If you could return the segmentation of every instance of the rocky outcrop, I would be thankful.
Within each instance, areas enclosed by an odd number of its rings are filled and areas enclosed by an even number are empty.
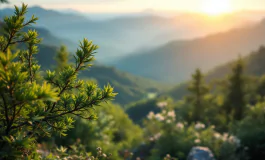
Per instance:
[[[210,149],[206,147],[201,147],[197,146],[199,147],[193,147],[190,152],[188,156],[187,160],[215,160],[214,156]]]

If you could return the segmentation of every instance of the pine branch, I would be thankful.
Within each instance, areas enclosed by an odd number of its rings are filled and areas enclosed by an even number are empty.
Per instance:
[[[11,46],[11,42],[13,38],[15,33],[11,33],[9,36],[8,42],[7,43],[3,50],[4,54],[6,52],[9,46],[10,44]]]
[[[6,134],[10,133],[9,132],[9,123],[8,110],[8,106],[5,98],[3,94],[1,94],[1,97],[4,103],[4,107],[5,113],[4,112],[5,115],[7,127],[6,128]]]
[[[40,121],[44,121],[59,118],[57,117],[61,117],[65,115],[74,113],[75,112],[85,108],[85,107],[92,106],[96,103],[95,99],[94,101],[92,101],[88,104],[83,106],[83,107],[76,108],[72,110],[62,113],[52,116],[45,117],[45,118]],[[28,121],[26,121],[16,126],[11,127],[11,129],[16,129],[28,124],[29,124]],[[102,101],[107,98],[103,96],[104,97],[99,98],[101,99],[97,99],[98,101]]]
[[[67,88],[70,82],[70,78],[77,74],[80,69],[81,65],[82,63],[83,65],[84,58],[84,56],[80,61],[80,62],[77,66],[75,70],[71,76],[69,76],[69,77],[64,87],[63,87],[58,95],[59,98],[62,94]],[[51,112],[53,112],[54,109],[57,103],[58,102],[54,102],[54,103],[50,111]]]

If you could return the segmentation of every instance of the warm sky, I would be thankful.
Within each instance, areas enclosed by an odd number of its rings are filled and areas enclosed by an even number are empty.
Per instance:
[[[10,4],[21,4],[21,2],[31,5],[38,5],[42,6],[46,8],[70,8],[81,11],[88,12],[127,12],[140,11],[146,9],[166,10],[179,11],[206,12],[218,12],[235,11],[244,9],[253,10],[261,10],[265,9],[265,0],[10,0]]]

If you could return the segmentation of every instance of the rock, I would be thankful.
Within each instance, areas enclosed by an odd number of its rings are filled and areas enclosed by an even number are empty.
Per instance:
[[[187,160],[215,160],[214,157],[214,156],[210,149],[206,147],[202,147],[196,146],[198,147],[193,147],[190,152],[188,156]]]

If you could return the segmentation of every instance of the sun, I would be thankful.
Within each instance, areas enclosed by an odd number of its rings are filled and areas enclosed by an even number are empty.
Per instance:
[[[219,15],[230,12],[231,11],[231,7],[230,0],[204,0],[202,6],[202,12],[207,14],[210,15],[214,15],[212,16]]]

